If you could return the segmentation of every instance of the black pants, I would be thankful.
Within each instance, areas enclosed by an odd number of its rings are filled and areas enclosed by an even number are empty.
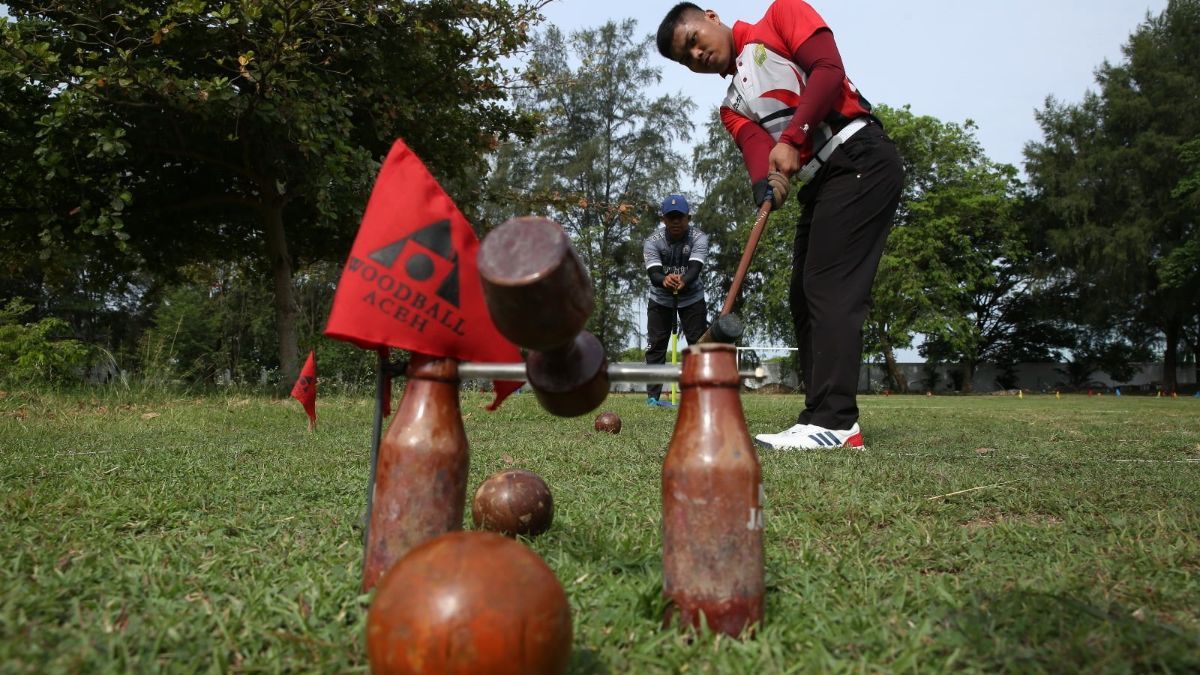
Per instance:
[[[664,364],[671,334],[676,325],[675,320],[676,310],[671,307],[660,305],[650,299],[647,309],[647,341],[646,364]],[[695,344],[703,335],[708,328],[706,303],[703,299],[684,307],[678,307],[678,317],[684,334],[687,338],[689,344]],[[658,399],[662,390],[662,384],[647,384],[647,394],[649,398]]]
[[[863,342],[862,330],[868,310],[873,282],[903,186],[903,168],[895,146],[876,122],[860,130],[831,154],[830,159],[810,184],[803,187],[798,196],[804,208],[795,233],[793,266],[789,298],[806,392],[805,406],[797,422],[842,430],[851,428],[859,418],[856,397]]]

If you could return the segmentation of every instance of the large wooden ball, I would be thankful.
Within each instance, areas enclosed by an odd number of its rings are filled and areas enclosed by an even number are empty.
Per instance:
[[[480,485],[475,494],[472,505],[472,517],[474,525],[478,528],[510,536],[523,535],[532,537],[545,532],[552,525],[554,508],[551,492],[542,478],[535,473],[520,469],[510,469],[493,474]]]
[[[518,541],[488,532],[456,531],[436,537],[412,549],[381,578],[368,614],[367,633],[368,658],[373,672],[383,674],[421,673],[517,675],[566,672],[569,663],[572,639],[572,624],[568,600],[558,578],[538,555]]]

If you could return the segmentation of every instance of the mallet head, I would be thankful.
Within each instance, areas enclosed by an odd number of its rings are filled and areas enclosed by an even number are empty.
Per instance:
[[[719,343],[734,344],[741,338],[744,332],[744,326],[740,319],[734,314],[727,314],[719,317],[713,322],[708,331],[709,341]]]

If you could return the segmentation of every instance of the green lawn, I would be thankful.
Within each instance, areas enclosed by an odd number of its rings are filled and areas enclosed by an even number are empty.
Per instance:
[[[473,459],[469,495],[485,476],[511,465],[537,471],[553,489],[557,510],[553,529],[530,543],[561,579],[574,608],[576,672],[686,672],[1200,671],[1200,400],[1132,397],[864,397],[861,401],[867,452],[761,453],[767,497],[767,621],[756,640],[688,639],[660,629],[659,475],[676,413],[644,407],[642,396],[611,396],[604,406],[624,418],[620,436],[594,433],[591,415],[562,421],[542,413],[532,395],[517,395],[494,414],[482,411],[483,394],[464,394],[464,411]],[[256,397],[136,398],[114,391],[93,397],[6,392],[0,407],[0,672],[365,671],[364,620],[370,597],[358,594],[364,504],[373,406],[366,398],[321,397],[319,431],[309,434],[298,403]],[[799,403],[795,396],[746,395],[743,399],[751,432],[776,431],[790,424]]]

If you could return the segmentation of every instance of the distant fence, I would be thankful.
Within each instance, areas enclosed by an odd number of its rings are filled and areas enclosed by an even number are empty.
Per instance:
[[[1014,369],[1015,387],[1029,391],[1044,391],[1065,390],[1070,388],[1065,363],[1020,363]],[[1163,364],[1150,362],[1135,364],[1135,373],[1129,380],[1119,382],[1099,371],[1092,372],[1083,388],[1110,389],[1121,387],[1133,391],[1156,391],[1162,382]],[[769,361],[762,364],[768,376],[761,382],[748,382],[747,387],[753,389],[774,385],[791,389],[799,387],[798,379],[790,364],[777,361]],[[885,365],[876,363],[867,363],[860,368],[859,391],[880,391],[890,385]],[[923,392],[929,389],[929,365],[922,363],[900,363],[897,367],[906,380],[910,391]],[[983,364],[978,366],[972,380],[972,390],[978,394],[1002,390],[997,381],[1004,373],[993,365]],[[952,364],[939,364],[932,369],[935,374],[932,392],[939,393],[952,392],[961,389],[956,382],[958,367]],[[1177,384],[1182,388],[1194,388],[1197,383],[1194,364],[1186,364],[1176,369]]]
[[[745,382],[747,389],[799,390],[799,381],[790,360],[766,360],[791,355],[795,347],[738,347],[740,368],[749,367],[755,357],[763,360],[764,380]],[[1066,363],[1020,363],[1014,367],[1015,388],[1031,391],[1071,390]],[[1083,388],[1102,390],[1120,387],[1131,393],[1139,391],[1155,392],[1161,384],[1163,368],[1161,361],[1134,364],[1134,376],[1120,383],[1099,370],[1090,373]],[[884,363],[864,363],[860,369],[858,388],[860,392],[879,392],[891,386]],[[977,367],[972,380],[972,391],[977,394],[1004,390],[996,381],[1006,374],[992,364],[982,364]],[[897,365],[911,392],[924,392],[929,389],[929,365],[924,363],[901,363]],[[956,380],[960,368],[953,364],[940,364],[934,367],[934,393],[951,393],[961,389]],[[1197,383],[1195,366],[1189,363],[1176,368],[1177,383],[1182,390],[1195,390]],[[612,390],[616,392],[644,391],[644,384],[613,383]]]

